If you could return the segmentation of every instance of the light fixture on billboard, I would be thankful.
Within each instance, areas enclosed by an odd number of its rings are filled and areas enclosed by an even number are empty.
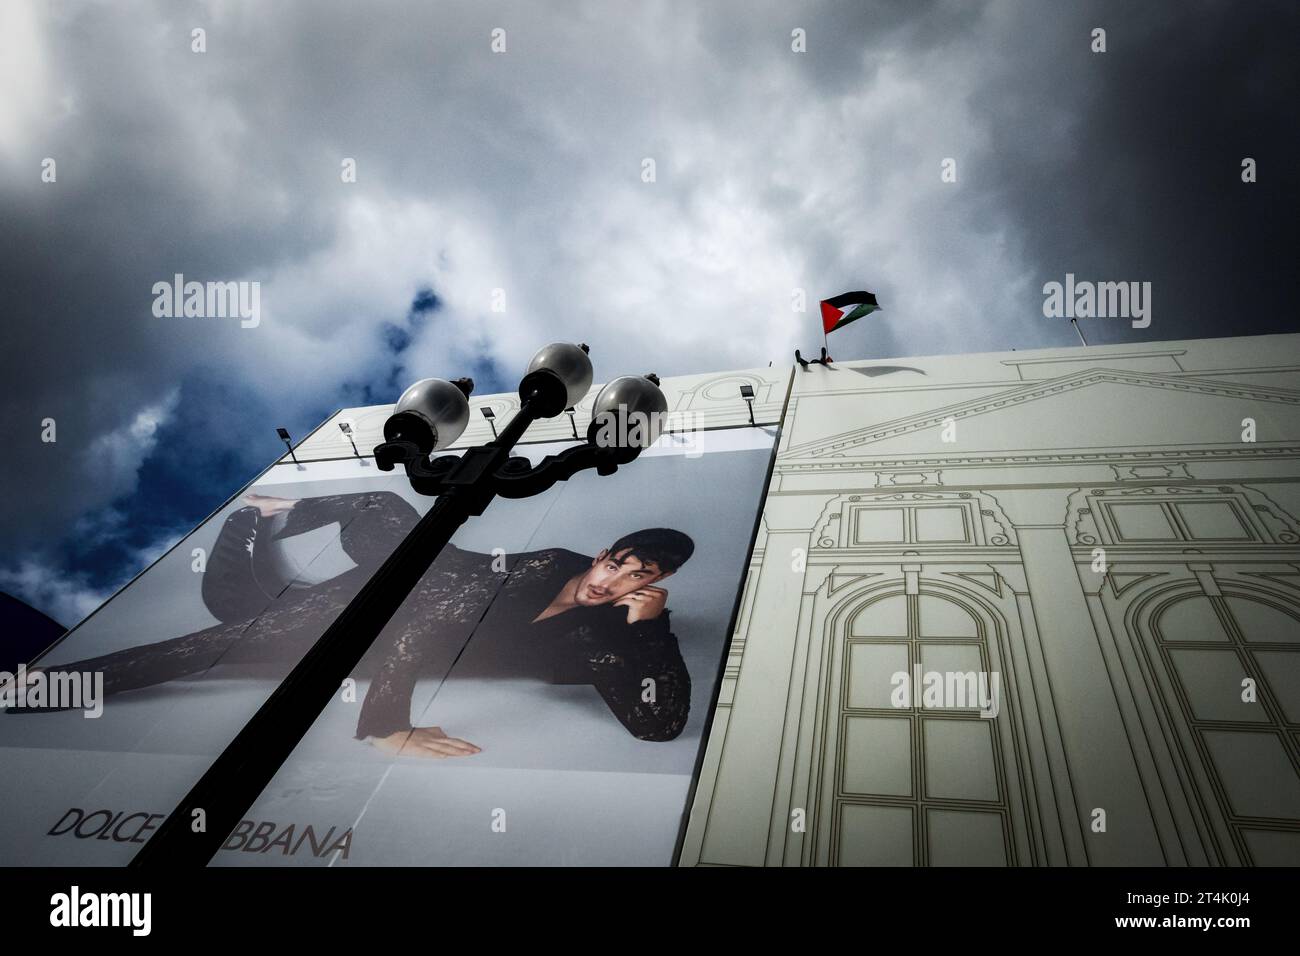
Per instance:
[[[755,396],[753,386],[748,384],[743,384],[739,386],[741,397],[747,402],[749,417],[749,422],[752,426],[756,424],[753,412],[753,403]]]
[[[579,438],[579,437],[576,427],[576,422],[575,418],[576,408],[572,406],[571,407],[564,409],[569,418],[571,424],[572,434],[575,440]]]
[[[353,437],[353,430],[349,422],[339,422],[339,428],[349,441],[353,449],[355,456],[359,459],[361,458]]]
[[[494,420],[496,416],[492,408],[485,406],[481,406],[480,411],[482,415],[488,422],[491,428],[494,440],[497,436],[497,432]]]
[[[285,444],[288,450],[290,456],[296,466],[301,469],[303,467],[297,460],[291,441],[289,432],[283,427],[277,427],[276,431],[278,436]]]
[[[386,472],[402,464],[413,491],[437,499],[342,611],[133,858],[133,868],[204,867],[263,791],[458,529],[472,516],[481,515],[495,497],[528,498],[588,468],[607,476],[637,457],[656,435],[667,406],[656,375],[627,376],[610,381],[597,396],[595,412],[620,424],[612,441],[597,440],[597,431],[589,429],[588,440],[537,462],[510,453],[534,420],[559,416],[585,398],[592,385],[593,371],[586,346],[557,342],[538,351],[519,384],[520,408],[492,442],[430,459],[431,453],[455,442],[468,424],[471,380],[424,379],[405,390],[384,426],[385,441],[374,448],[375,465]],[[648,417],[653,424],[634,433],[625,426],[633,416]],[[195,832],[191,820],[203,809],[207,827]]]

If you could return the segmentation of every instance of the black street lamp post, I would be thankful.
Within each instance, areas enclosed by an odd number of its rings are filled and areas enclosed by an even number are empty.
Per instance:
[[[657,420],[667,406],[655,380],[631,375],[610,381],[598,394],[586,442],[532,465],[527,458],[510,456],[511,449],[535,419],[556,417],[583,398],[591,386],[593,371],[585,348],[561,343],[548,346],[536,354],[519,386],[521,408],[495,439],[461,454],[429,459],[432,452],[451,445],[469,422],[468,394],[473,383],[426,379],[410,387],[399,400],[384,429],[386,441],[373,449],[377,467],[388,472],[401,462],[415,491],[438,499],[343,610],[130,862],[133,867],[203,866],[211,859],[279,769],[453,535],[471,516],[481,515],[494,497],[524,498],[541,492],[589,467],[606,476],[637,457],[658,433],[658,428],[642,429],[633,443],[607,441],[609,435],[629,436],[628,419]]]

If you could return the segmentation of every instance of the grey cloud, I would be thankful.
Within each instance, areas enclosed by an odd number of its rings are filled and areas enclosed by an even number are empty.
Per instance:
[[[1292,5],[955,3],[361,4],[356,3],[31,5],[34,43],[15,30],[25,73],[33,88],[3,90],[3,100],[36,105],[0,113],[0,270],[5,329],[3,414],[21,436],[0,475],[0,492],[23,494],[27,511],[10,532],[15,543],[129,492],[131,482],[89,486],[83,448],[122,430],[196,374],[219,374],[255,408],[289,418],[330,403],[344,383],[387,366],[381,324],[400,320],[417,288],[433,287],[444,305],[400,357],[409,376],[454,373],[487,355],[509,371],[548,338],[589,340],[602,376],[653,366],[664,375],[788,361],[793,349],[820,346],[815,299],[847,288],[872,287],[886,309],[831,339],[840,359],[1068,344],[1072,332],[1041,317],[1041,283],[1066,271],[1156,281],[1155,338],[1287,328],[1286,257],[1295,255],[1294,189],[1282,171],[1295,154],[1293,125],[1282,118],[1297,91],[1287,46],[1296,18]],[[192,278],[262,280],[265,318],[258,330],[151,318],[149,287],[179,271]],[[252,417],[235,408],[207,440],[239,447]],[[69,446],[41,447],[34,421],[56,415]],[[1262,182],[1249,188],[1235,181],[1239,155],[1259,154]],[[1092,24],[1109,28],[1109,53],[1087,52]],[[58,184],[39,183],[39,161],[58,158]],[[958,159],[958,184],[939,182],[940,159]],[[489,53],[489,30],[507,29],[508,53]],[[190,53],[189,30],[206,28],[208,53]],[[357,159],[359,182],[340,183],[341,158]],[[807,29],[809,53],[790,52],[792,28]],[[791,313],[792,288],[807,290],[809,312]],[[510,310],[491,312],[491,289],[505,289]],[[639,180],[645,156],[657,160],[657,183]],[[1208,301],[1232,298],[1233,324]],[[1115,325],[1097,336],[1134,335]]]

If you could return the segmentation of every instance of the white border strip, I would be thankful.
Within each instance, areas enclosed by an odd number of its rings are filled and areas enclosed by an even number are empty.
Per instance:
[[[692,458],[711,453],[770,449],[775,439],[777,426],[772,425],[665,434],[640,457],[652,457],[676,455]],[[291,461],[280,461],[254,484],[255,488],[308,481],[352,479],[360,477],[405,479],[402,471],[382,472],[376,466],[372,457],[321,461],[311,461],[296,465]],[[513,453],[527,458],[535,464],[548,454],[555,454],[577,444],[572,441],[528,444],[517,446]],[[460,454],[462,448],[444,454]]]

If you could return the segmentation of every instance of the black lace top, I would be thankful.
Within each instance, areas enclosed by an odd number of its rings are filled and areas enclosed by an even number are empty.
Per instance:
[[[491,652],[471,656],[490,661],[490,676],[531,676],[554,683],[591,683],[627,731],[644,740],[671,740],[681,733],[689,714],[691,683],[665,610],[657,619],[628,624],[626,609],[607,606],[574,608],[537,623],[531,623],[569,579],[589,566],[590,558],[559,548],[505,556],[505,571],[493,570],[493,556],[447,546],[372,646],[362,665],[375,674],[359,715],[357,738],[378,737],[409,729],[412,693],[421,676],[447,672],[470,639]],[[61,670],[102,671],[105,694],[114,694],[201,673],[216,664],[277,663],[287,670],[313,644],[419,517],[398,494],[382,492],[313,497],[297,501],[276,537],[283,538],[338,521],[342,548],[358,567],[311,587],[292,587],[268,574],[265,554],[273,523],[249,507],[229,515],[209,558],[202,585],[203,602],[222,623],[189,634],[55,667]]]
[[[379,640],[388,649],[367,693],[357,731],[358,737],[383,736],[409,727],[409,708],[415,681],[430,668],[425,664],[450,642],[459,647],[471,639],[477,647],[472,667],[483,676],[529,676],[555,683],[585,683],[593,685],[619,720],[636,738],[669,741],[679,735],[687,722],[691,681],[670,628],[668,610],[655,619],[628,624],[625,607],[577,607],[539,622],[532,622],[570,579],[590,566],[590,558],[558,548],[505,557],[507,572],[492,571],[492,556],[447,547]],[[453,675],[477,676],[467,667],[453,670]]]

